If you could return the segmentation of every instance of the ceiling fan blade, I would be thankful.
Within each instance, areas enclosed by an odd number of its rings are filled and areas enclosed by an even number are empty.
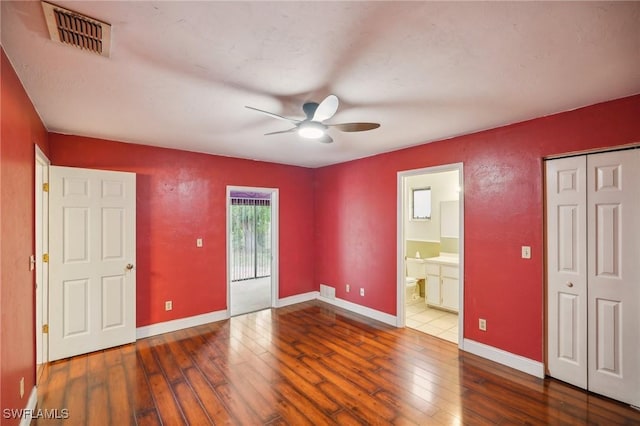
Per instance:
[[[253,107],[247,106],[245,106],[246,108],[260,112],[274,118],[290,122],[296,124],[300,122],[300,120],[288,118],[277,114],[258,109]]]
[[[312,102],[308,102],[303,105],[303,110],[308,120],[313,120],[313,117],[319,105],[318,103]]]
[[[299,128],[295,127],[287,130],[279,131],[278,131],[267,133],[266,132],[265,136],[268,135],[280,134],[293,132],[297,130]]]
[[[355,132],[372,130],[380,127],[380,123],[370,123],[360,122],[358,123],[352,123],[330,124],[326,124],[327,126],[336,128],[339,130],[346,132]]]
[[[322,143],[332,143],[333,141],[333,139],[328,135],[326,134],[320,138],[316,139],[316,141],[318,141]]]
[[[315,121],[321,122],[333,117],[337,110],[339,105],[339,101],[336,95],[329,95],[319,104],[314,113],[312,120]]]

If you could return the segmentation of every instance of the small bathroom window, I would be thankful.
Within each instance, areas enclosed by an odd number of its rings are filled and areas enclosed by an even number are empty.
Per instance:
[[[426,187],[424,188],[418,188],[412,189],[412,195],[411,199],[412,203],[411,214],[411,220],[422,220],[431,219],[431,187]]]

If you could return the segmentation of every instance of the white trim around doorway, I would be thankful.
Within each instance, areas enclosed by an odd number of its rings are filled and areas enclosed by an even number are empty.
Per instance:
[[[405,327],[405,276],[404,269],[406,255],[405,248],[404,219],[408,213],[405,209],[406,179],[411,176],[438,173],[452,171],[458,171],[460,192],[459,201],[459,231],[460,235],[459,250],[459,269],[460,273],[459,296],[458,329],[458,347],[464,350],[464,182],[463,163],[452,163],[454,164],[443,165],[397,172],[397,306],[396,327]]]
[[[279,188],[252,187],[227,185],[226,192],[226,253],[227,287],[226,303],[227,309],[227,317],[231,316],[230,294],[231,292],[231,239],[229,238],[231,227],[230,215],[231,203],[231,192],[235,191],[244,192],[257,192],[270,194],[271,216],[271,251],[272,255],[271,264],[271,300],[270,307],[274,308],[278,306],[279,288]]]
[[[43,325],[48,323],[48,289],[49,285],[48,272],[48,264],[43,261],[43,254],[48,252],[48,194],[43,191],[43,184],[49,184],[49,171],[50,161],[36,143],[35,147],[34,172],[34,224],[35,252],[33,256],[33,266],[36,270],[35,309],[36,364],[39,365],[48,362],[48,337],[43,331]]]

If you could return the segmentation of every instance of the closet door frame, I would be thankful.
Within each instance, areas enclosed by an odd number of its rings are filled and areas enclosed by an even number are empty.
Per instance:
[[[636,406],[640,406],[640,358],[636,353],[640,343],[640,271],[638,255],[640,249],[640,148],[636,145],[603,152],[590,152],[563,158],[548,159],[545,164],[546,276],[546,371],[549,375],[577,386]]]

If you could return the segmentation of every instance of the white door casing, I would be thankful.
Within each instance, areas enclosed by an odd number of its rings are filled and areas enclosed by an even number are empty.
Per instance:
[[[465,341],[464,336],[464,261],[465,257],[464,242],[464,226],[465,222],[464,215],[464,163],[455,163],[442,165],[397,172],[397,181],[396,248],[396,313],[396,327],[406,327],[406,267],[405,263],[407,257],[413,256],[413,253],[407,253],[406,242],[408,236],[405,227],[405,220],[409,213],[408,199],[409,187],[408,179],[413,176],[453,171],[458,171],[458,230],[454,233],[459,237],[458,248],[459,255],[458,306],[458,348],[464,350]],[[431,277],[431,283],[429,283],[429,271],[425,282],[426,302],[435,304],[435,299],[439,305],[441,299],[439,281],[439,276]],[[430,293],[429,288],[434,288]]]
[[[271,237],[271,273],[270,277],[271,297],[271,307],[274,308],[278,307],[279,299],[279,188],[235,186],[228,185],[226,189],[226,238],[227,298],[227,315],[229,318],[232,314],[232,299],[231,295],[232,291],[231,282],[232,257],[231,232],[231,194],[234,191],[247,192],[261,192],[270,194],[271,219],[270,227]]]
[[[51,166],[50,171],[50,215],[49,219],[50,237],[49,339],[49,361],[128,343],[135,341],[136,314],[136,274],[134,268],[136,257],[135,223],[136,219],[136,175],[131,173]]]
[[[583,388],[587,387],[587,278],[586,199],[586,157],[571,157],[546,162],[547,238],[547,328],[547,365],[550,375],[561,380]]]
[[[39,365],[48,361],[48,343],[47,334],[43,333],[43,327],[48,317],[48,307],[46,302],[48,298],[48,264],[44,262],[44,254],[48,252],[48,216],[49,210],[48,193],[43,186],[49,182],[49,172],[50,162],[43,152],[35,144],[35,186],[34,190],[35,198],[35,255],[34,262],[36,282],[36,314],[35,318],[36,354],[36,363]]]
[[[588,389],[592,391],[640,407],[640,190],[640,149],[635,149],[587,156],[588,258]]]
[[[548,367],[550,375],[589,390],[636,406],[640,405],[640,358],[637,353],[640,346],[640,270],[638,266],[640,247],[640,150],[636,149],[547,161],[548,329]]]

